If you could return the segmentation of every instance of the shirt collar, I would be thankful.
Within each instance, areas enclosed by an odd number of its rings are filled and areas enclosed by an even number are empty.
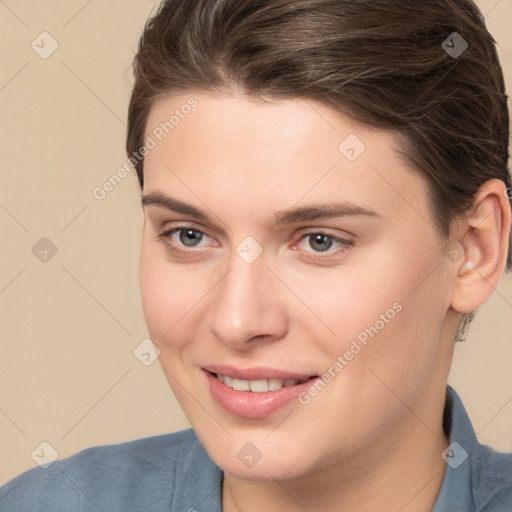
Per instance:
[[[472,490],[472,477],[473,471],[477,470],[477,463],[481,454],[482,446],[478,441],[469,417],[459,396],[449,384],[446,389],[446,397],[443,421],[443,426],[446,434],[449,439],[449,446],[441,455],[446,462],[445,472],[440,490],[432,512],[444,512],[448,510],[452,512],[465,512],[473,509],[474,505]]]
[[[221,501],[223,472],[212,460],[192,429],[190,429],[190,434],[193,438],[193,442],[183,445],[182,451],[177,458],[177,467],[175,467],[174,493],[170,510],[197,511],[222,512],[222,505]]]

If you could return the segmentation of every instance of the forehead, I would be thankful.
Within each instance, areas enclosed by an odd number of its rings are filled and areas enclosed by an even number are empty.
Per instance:
[[[425,202],[426,184],[420,174],[409,166],[396,150],[396,140],[390,132],[373,129],[323,104],[302,98],[281,101],[252,99],[240,94],[217,94],[190,92],[159,100],[153,107],[147,121],[145,136],[154,139],[155,147],[146,155],[144,169],[145,191],[173,190],[173,197],[210,197],[217,192],[243,210],[296,204],[300,201],[347,200],[372,209],[372,205],[378,205],[383,216],[401,211],[411,201],[420,205]]]
[[[259,143],[264,143],[267,149],[274,148],[279,151],[292,144],[298,151],[301,146],[309,153],[312,148],[321,146],[324,151],[329,148],[337,154],[339,141],[350,134],[372,139],[373,146],[379,141],[383,149],[391,149],[395,142],[391,132],[375,130],[328,106],[308,98],[297,98],[282,100],[266,98],[254,99],[240,93],[201,93],[192,91],[159,99],[152,107],[146,125],[146,136],[152,135],[158,139],[165,138],[183,139],[193,136],[200,137],[205,145],[212,141],[234,145],[239,141],[245,143],[240,147],[246,152]],[[247,135],[252,136],[248,141]]]

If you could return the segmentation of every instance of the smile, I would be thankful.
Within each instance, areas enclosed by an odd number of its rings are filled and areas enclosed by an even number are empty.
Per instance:
[[[294,386],[307,380],[309,380],[309,376],[302,379],[275,379],[277,378],[269,379],[245,380],[236,378],[218,373],[215,377],[227,386],[235,390],[260,393],[271,391],[277,391],[283,387]]]
[[[272,370],[261,368],[245,369],[223,366],[202,368],[206,381],[206,385],[212,399],[223,411],[235,416],[253,420],[266,418],[285,406],[290,407],[298,404],[297,398],[300,393],[308,389],[319,377],[290,372]]]

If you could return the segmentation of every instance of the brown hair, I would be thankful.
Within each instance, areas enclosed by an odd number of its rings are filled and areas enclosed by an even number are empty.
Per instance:
[[[493,38],[486,29],[483,16],[471,0],[227,0],[163,0],[155,14],[147,20],[134,61],[134,84],[129,105],[126,149],[129,157],[143,146],[147,120],[151,108],[157,99],[189,90],[221,92],[240,90],[250,97],[264,96],[277,99],[310,98],[335,108],[366,124],[394,131],[402,144],[404,157],[428,180],[431,210],[436,228],[443,237],[448,238],[451,222],[469,209],[480,186],[487,180],[498,178],[512,191],[508,169],[509,117],[504,81]],[[465,41],[468,46],[460,55],[450,55],[446,49],[456,45],[449,37],[455,31],[459,49]],[[458,337],[464,334],[475,312],[462,316]],[[141,189],[144,183],[143,163],[141,158],[135,166]],[[510,240],[505,271],[512,270],[512,254]]]

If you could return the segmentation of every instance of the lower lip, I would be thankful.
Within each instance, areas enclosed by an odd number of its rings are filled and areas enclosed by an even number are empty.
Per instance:
[[[259,419],[269,416],[289,402],[297,398],[300,393],[308,389],[315,382],[316,378],[310,379],[302,383],[292,386],[283,387],[278,390],[265,392],[261,392],[239,391],[227,386],[211,373],[204,371],[206,376],[211,394],[215,401],[228,412],[236,416],[248,419]]]

